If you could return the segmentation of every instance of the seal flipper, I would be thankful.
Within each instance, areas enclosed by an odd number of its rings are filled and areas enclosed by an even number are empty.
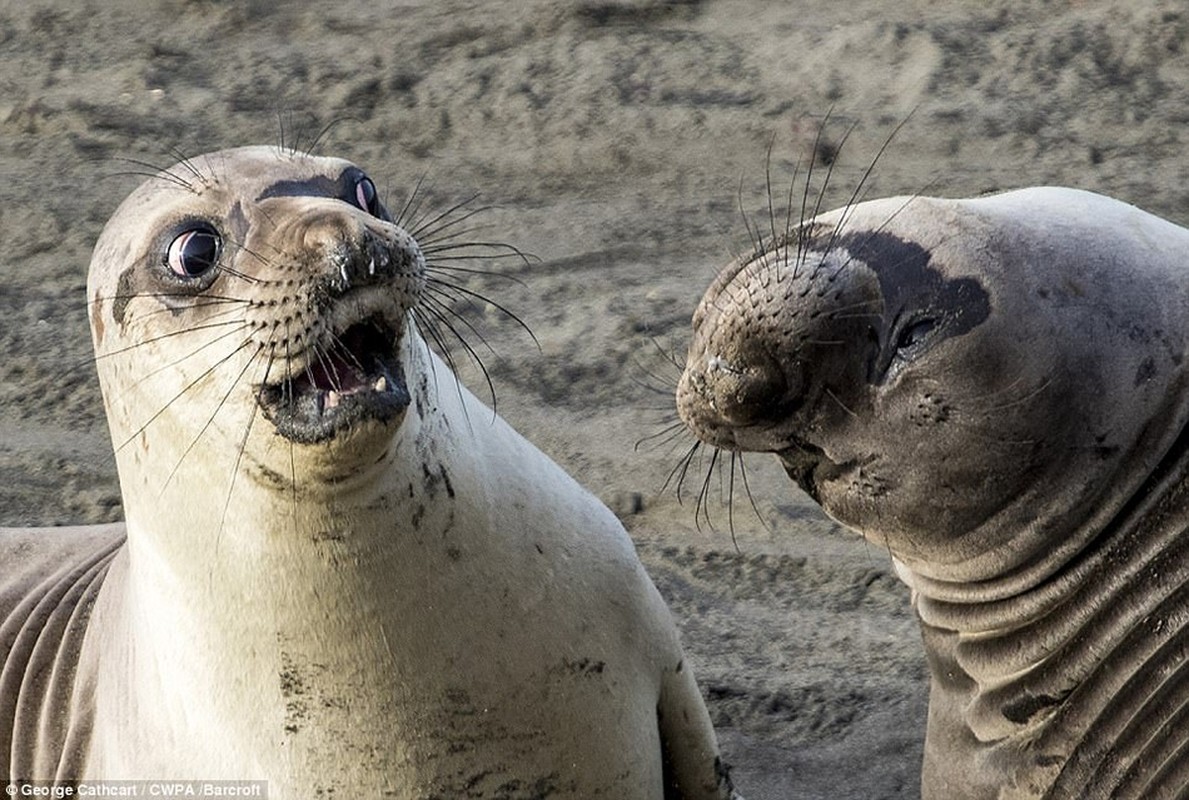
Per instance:
[[[74,707],[81,698],[75,687],[78,661],[91,610],[110,563],[125,542],[123,524],[81,528],[0,530],[0,562],[6,575],[0,585],[0,778],[11,780],[69,780],[75,777],[86,745],[87,711]]]
[[[682,660],[673,670],[666,669],[662,682],[661,696],[658,702],[657,715],[663,758],[664,800],[743,800],[733,789],[728,770],[720,758],[715,735],[705,706],[692,674]]]

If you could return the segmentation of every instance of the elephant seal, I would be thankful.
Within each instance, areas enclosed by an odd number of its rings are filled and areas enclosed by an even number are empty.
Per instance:
[[[347,161],[259,146],[218,152],[182,162],[134,191],[115,212],[95,246],[87,288],[96,359],[123,494],[125,525],[86,529],[0,531],[0,774],[19,780],[143,779],[266,780],[270,797],[517,798],[725,798],[731,793],[704,705],[682,655],[675,626],[621,526],[606,508],[458,384],[420,336],[416,314],[437,277],[422,245],[393,221],[363,170]]]
[[[1100,194],[1057,188],[1031,188],[978,199],[893,198],[860,203],[810,219],[721,272],[693,317],[693,339],[677,395],[681,417],[699,438],[719,448],[776,453],[789,474],[829,515],[889,551],[919,615],[932,680],[921,787],[924,798],[1180,798],[1189,782],[1189,438],[1189,231]]]

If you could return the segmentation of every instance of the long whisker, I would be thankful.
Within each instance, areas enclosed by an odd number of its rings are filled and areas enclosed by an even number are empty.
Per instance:
[[[225,502],[220,518],[219,528],[216,537],[215,551],[217,554],[236,482],[240,471],[239,468],[246,450],[248,439],[255,420],[260,408],[259,403],[252,402],[249,419],[237,449],[236,458],[231,473],[231,477]],[[248,361],[236,379],[236,385],[240,381],[250,365],[264,349],[262,344]]]
[[[140,347],[174,337],[205,330],[210,330],[235,325],[244,326],[243,320],[229,320],[222,322],[202,325],[187,329],[173,331],[134,343],[130,345],[98,354],[75,366],[77,368],[87,365],[134,350]]]
[[[162,494],[168,486],[186,458],[213,422],[215,418],[226,403],[253,361],[263,349],[263,345],[260,345],[256,353],[248,359],[243,368],[221,398],[207,420],[185,449],[161,486]]]
[[[721,452],[718,448],[713,448],[711,454],[710,461],[696,499],[694,519],[696,528],[700,530],[699,515],[704,517],[709,528],[714,531],[714,525],[709,512],[709,498],[711,481],[716,469]]]
[[[695,440],[684,455],[669,473],[661,488],[663,493],[676,477],[675,492],[679,505],[683,503],[682,493],[685,480],[693,460],[702,447],[702,441]]]
[[[229,354],[204,371],[196,378],[184,387],[158,410],[143,424],[119,445],[114,449],[118,452],[135,440],[174,403],[197,385],[203,381],[217,369],[232,358],[243,349],[251,344],[251,340],[247,339]]]
[[[131,386],[136,386],[155,375],[178,366],[178,365],[202,352],[208,348],[224,340],[242,332],[246,326],[246,322],[243,326],[231,329],[202,344],[185,355],[169,363],[159,366],[136,380]]]

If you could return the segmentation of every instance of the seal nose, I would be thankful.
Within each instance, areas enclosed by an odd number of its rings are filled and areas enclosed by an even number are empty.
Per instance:
[[[700,438],[717,446],[740,447],[739,434],[741,430],[780,420],[796,402],[799,392],[787,372],[778,361],[766,353],[754,348],[749,352],[725,356],[706,350],[691,353],[678,388],[677,399],[679,413],[686,425]]]
[[[333,296],[339,296],[354,288],[387,283],[398,276],[410,274],[416,267],[415,243],[406,235],[385,236],[365,227],[358,235],[338,240],[327,252],[328,273],[327,286]]]

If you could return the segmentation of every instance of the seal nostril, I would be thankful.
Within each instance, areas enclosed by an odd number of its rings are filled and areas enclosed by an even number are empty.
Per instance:
[[[795,392],[779,363],[764,354],[741,362],[731,363],[719,357],[712,357],[707,361],[706,380],[712,404],[725,423],[732,426],[753,425],[774,419],[787,410]]]

